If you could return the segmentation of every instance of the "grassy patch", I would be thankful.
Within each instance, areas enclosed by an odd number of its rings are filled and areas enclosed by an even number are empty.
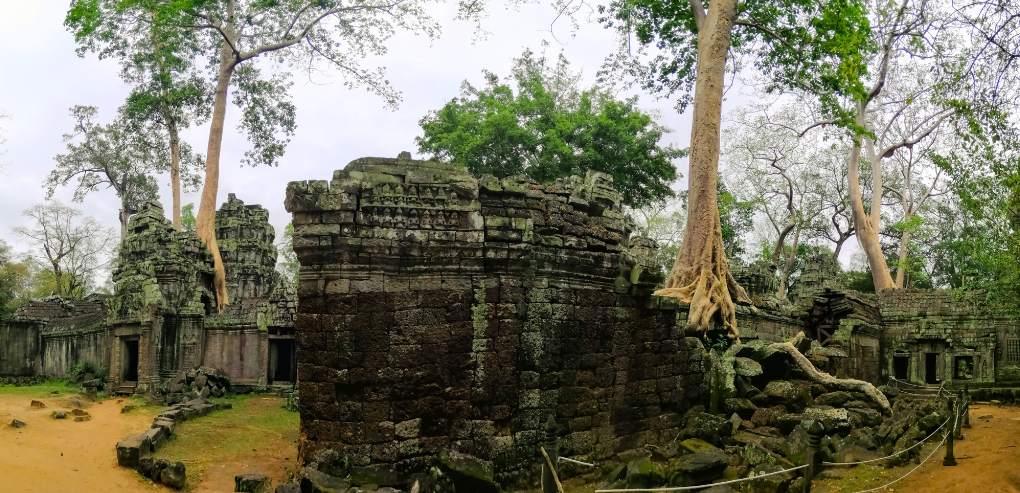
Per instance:
[[[11,395],[16,395],[32,397],[46,397],[51,395],[55,392],[59,394],[75,394],[79,392],[81,386],[66,380],[52,380],[40,384],[23,386],[7,385],[0,385],[0,394]]]
[[[283,408],[284,399],[262,395],[243,395],[224,399],[213,399],[232,403],[233,409],[216,411],[208,415],[180,423],[175,430],[175,436],[156,453],[156,457],[183,461],[188,469],[189,484],[197,484],[210,465],[226,461],[236,461],[245,457],[264,455],[277,455],[282,448],[291,446],[297,440],[299,432],[299,414]]]

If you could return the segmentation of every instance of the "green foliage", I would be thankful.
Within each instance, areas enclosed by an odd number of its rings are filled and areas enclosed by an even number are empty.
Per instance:
[[[561,55],[553,67],[544,58],[527,51],[514,64],[512,75],[505,83],[492,73],[485,72],[486,86],[479,88],[465,82],[461,96],[420,120],[423,134],[417,141],[420,149],[437,159],[462,164],[474,175],[490,174],[500,177],[522,174],[544,183],[570,175],[582,175],[589,169],[612,175],[628,206],[643,207],[671,196],[670,184],[677,176],[673,161],[684,155],[684,151],[660,143],[666,130],[636,106],[636,99],[618,100],[599,88],[578,89],[578,75],[571,72],[568,62]]]
[[[195,231],[196,227],[196,218],[194,212],[194,203],[189,203],[182,206],[181,211],[181,218],[182,224],[185,230],[190,231]]]
[[[96,367],[92,363],[86,362],[78,362],[71,367],[69,374],[73,382],[77,383],[81,383],[85,381],[103,377],[106,372]]]
[[[844,125],[851,125],[851,116],[842,107],[846,100],[860,100],[867,94],[862,80],[867,73],[866,56],[873,48],[865,3],[860,0],[743,0],[737,4],[737,18],[732,30],[731,51],[736,58],[746,57],[769,82],[766,89],[773,91],[791,88],[810,92],[819,98],[824,109]],[[616,68],[630,69],[630,73],[641,81],[645,89],[677,98],[678,109],[684,110],[692,98],[698,60],[697,25],[690,3],[667,0],[613,0],[599,9],[602,23],[645,46],[655,48],[647,63],[636,67],[628,62],[630,54],[623,53]]]
[[[277,245],[278,258],[277,265],[277,270],[289,284],[296,285],[300,267],[296,254],[293,248],[293,240],[294,228],[292,223],[288,223]]]
[[[9,246],[0,239],[0,320],[7,318],[24,302],[30,276],[29,264],[25,261],[14,261]]]
[[[721,178],[717,186],[720,217],[723,243],[727,258],[732,259],[740,259],[746,252],[743,237],[750,232],[753,226],[753,218],[755,210],[753,202],[740,200],[727,189]]]
[[[83,201],[87,195],[95,191],[108,188],[113,190],[120,202],[122,226],[126,227],[126,216],[138,211],[143,202],[157,197],[159,188],[153,174],[169,169],[169,155],[165,146],[161,145],[160,135],[144,122],[132,119],[123,113],[114,121],[105,125],[94,122],[98,109],[91,106],[73,106],[70,111],[74,122],[73,131],[64,135],[65,151],[54,158],[57,164],[46,179],[47,198],[52,198],[57,188],[74,183],[74,201]]]

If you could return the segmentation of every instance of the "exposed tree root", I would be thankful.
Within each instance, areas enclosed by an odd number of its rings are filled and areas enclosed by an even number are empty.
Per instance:
[[[739,331],[737,327],[735,301],[750,302],[749,298],[743,288],[736,282],[731,273],[722,246],[721,232],[716,217],[715,234],[709,233],[700,242],[696,240],[684,242],[664,287],[656,291],[654,295],[675,298],[690,305],[687,324],[705,332],[711,327],[713,318],[718,314],[728,333],[730,339],[739,340]],[[692,255],[697,243],[701,244],[700,252]]]
[[[767,348],[771,351],[782,352],[788,355],[801,371],[805,373],[809,379],[829,387],[833,387],[841,390],[861,392],[865,394],[880,406],[885,414],[892,415],[892,409],[888,400],[882,392],[869,382],[853,379],[840,379],[819,370],[796,347],[797,343],[805,337],[803,333],[799,333],[795,338],[787,342],[769,344]]]

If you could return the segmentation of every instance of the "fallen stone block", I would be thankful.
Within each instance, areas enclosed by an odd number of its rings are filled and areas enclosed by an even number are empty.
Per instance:
[[[235,492],[254,493],[269,493],[271,484],[268,477],[262,474],[248,474],[235,475]]]
[[[77,422],[84,422],[92,420],[90,415],[81,415],[79,416],[74,416],[74,421]]]
[[[127,413],[132,411],[136,409],[136,406],[132,404],[126,404],[128,405],[124,405],[121,409],[121,413]]]
[[[65,419],[67,418],[67,414],[65,411],[57,410],[52,412],[51,417],[54,419]]]
[[[171,436],[175,427],[176,423],[174,420],[157,417],[154,421],[152,425],[153,428],[159,428],[163,429],[167,437]]]
[[[26,423],[17,419],[13,419],[9,425],[13,428],[22,428],[26,426]]]
[[[155,427],[148,430],[142,434],[143,438],[149,445],[149,452],[153,452],[159,448],[168,436],[163,428]]]
[[[83,409],[79,408],[76,408],[71,410],[71,415],[78,417],[83,416],[90,416],[88,412]]]
[[[159,480],[160,483],[174,489],[179,490],[184,488],[186,481],[186,470],[185,466],[181,461],[176,461],[160,471]]]
[[[30,407],[34,409],[41,409],[46,408],[46,406],[44,402],[37,400],[32,400],[30,404]]]
[[[148,453],[151,448],[144,435],[135,435],[118,442],[116,446],[118,462],[121,467],[137,468],[142,457]]]

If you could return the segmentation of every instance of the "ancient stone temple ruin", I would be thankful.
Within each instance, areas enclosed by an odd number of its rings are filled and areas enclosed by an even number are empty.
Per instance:
[[[295,303],[293,292],[275,271],[276,256],[273,227],[268,223],[268,212],[259,205],[245,205],[232,194],[218,212],[216,227],[225,266],[231,303],[222,313],[216,313],[211,256],[192,231],[175,231],[157,202],[149,202],[130,220],[128,233],[121,244],[113,270],[113,293],[74,301],[51,298],[34,301],[21,308],[11,320],[0,322],[0,377],[65,377],[77,366],[87,365],[102,375],[111,388],[125,393],[151,391],[183,371],[201,366],[223,370],[236,384],[259,385],[296,381],[296,362],[293,327]]]
[[[310,462],[323,450],[337,451],[351,472],[379,485],[398,484],[432,465],[470,458],[493,481],[507,485],[534,480],[541,446],[597,462],[623,452],[673,440],[682,428],[685,410],[706,400],[708,351],[701,339],[685,332],[686,308],[650,295],[662,276],[649,260],[654,243],[634,237],[608,176],[595,173],[542,185],[523,178],[474,178],[458,167],[401,158],[365,158],[352,162],[327,181],[291,182],[285,205],[293,213],[294,247],[301,265],[296,324],[303,459]],[[739,306],[738,318],[744,340],[781,341],[803,332],[813,340],[812,363],[836,375],[883,383],[891,376],[918,383],[966,383],[972,385],[1020,385],[1020,317],[1015,311],[937,291],[906,290],[870,296],[842,288],[830,268],[817,266],[802,275],[793,303],[775,301],[770,274],[752,270],[738,274],[755,299],[754,306]]]

